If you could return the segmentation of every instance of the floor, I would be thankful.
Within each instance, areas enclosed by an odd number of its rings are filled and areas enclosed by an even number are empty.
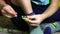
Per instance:
[[[0,27],[0,34],[29,34],[27,32],[17,31],[19,30],[9,29]],[[55,32],[57,33],[53,33],[56,34],[60,34],[59,32]]]
[[[0,34],[29,34],[26,32],[24,32],[12,29],[2,28],[0,26]]]

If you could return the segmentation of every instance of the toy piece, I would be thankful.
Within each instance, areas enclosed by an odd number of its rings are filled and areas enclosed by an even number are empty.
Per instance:
[[[35,15],[35,13],[33,11],[32,13],[25,15],[27,16],[22,16],[22,19],[27,20],[31,19],[29,20],[36,20],[33,18],[34,19],[28,18],[26,17],[30,15]]]
[[[24,20],[28,20],[30,19],[26,17],[28,16],[22,16],[22,19]]]

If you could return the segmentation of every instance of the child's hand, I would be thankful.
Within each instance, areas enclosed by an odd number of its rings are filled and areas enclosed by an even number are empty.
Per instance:
[[[13,8],[9,5],[5,5],[1,10],[2,14],[7,17],[10,18],[17,17],[17,12],[15,12]]]
[[[44,19],[42,15],[39,14],[35,15],[27,16],[28,20],[25,19],[25,20],[29,25],[34,26],[38,26]],[[30,20],[33,19],[35,20]]]

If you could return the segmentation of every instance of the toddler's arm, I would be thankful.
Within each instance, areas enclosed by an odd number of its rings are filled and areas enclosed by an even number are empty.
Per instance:
[[[43,11],[43,14],[41,15],[43,15],[45,19],[51,16],[57,11],[58,7],[58,0],[51,0],[51,4],[50,5],[47,9],[47,11],[46,9],[44,13]]]

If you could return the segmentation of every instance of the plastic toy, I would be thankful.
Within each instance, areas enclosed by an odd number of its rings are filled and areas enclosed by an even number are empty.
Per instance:
[[[28,16],[22,16],[22,19],[24,20],[28,20],[30,19],[26,17]]]

